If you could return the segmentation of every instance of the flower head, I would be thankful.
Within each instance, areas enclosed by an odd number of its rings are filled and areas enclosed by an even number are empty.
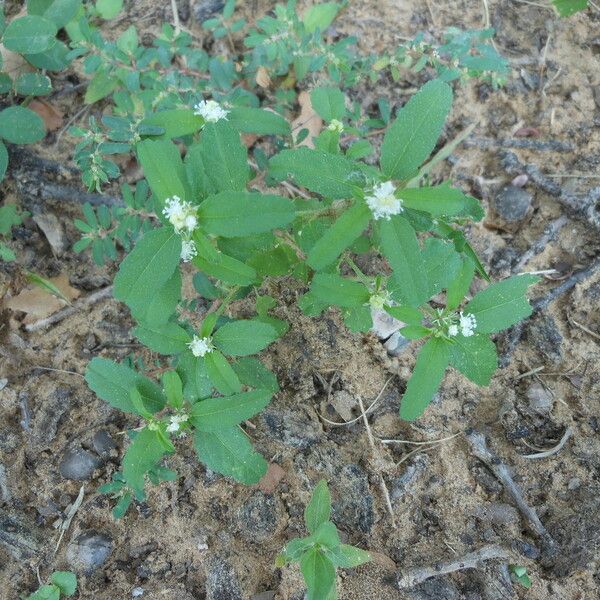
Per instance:
[[[460,311],[459,324],[463,337],[469,337],[474,335],[474,331],[477,325],[475,316],[471,314],[464,315]]]
[[[197,254],[197,250],[195,244],[192,240],[182,240],[182,247],[180,257],[183,262],[188,262],[192,260]]]
[[[342,133],[344,130],[344,126],[342,122],[336,119],[332,119],[330,123],[327,128],[330,132],[331,131]]]
[[[383,310],[385,305],[392,305],[393,302],[391,297],[391,293],[386,290],[381,290],[372,294],[369,299],[369,303],[372,309]]]
[[[377,220],[382,218],[388,220],[394,215],[403,212],[402,200],[395,196],[396,189],[391,180],[377,185],[373,189],[371,195],[366,196],[366,201],[373,214],[374,218]]]
[[[448,335],[452,337],[457,336],[459,331],[458,325],[454,324],[453,324],[448,327]]]
[[[209,337],[198,338],[195,334],[191,342],[187,344],[192,353],[196,357],[204,357],[205,355],[213,350],[212,339]]]
[[[194,114],[201,116],[205,119],[205,121],[214,123],[222,119],[227,120],[227,115],[229,112],[221,107],[215,100],[209,100],[205,101],[203,100],[194,106]]]
[[[171,415],[169,423],[166,429],[167,432],[173,433],[179,431],[181,423],[188,421],[188,415],[185,414]]]
[[[165,205],[162,212],[172,225],[177,233],[184,231],[191,233],[197,227],[197,221],[196,208],[190,203],[182,200],[175,195],[165,200]]]

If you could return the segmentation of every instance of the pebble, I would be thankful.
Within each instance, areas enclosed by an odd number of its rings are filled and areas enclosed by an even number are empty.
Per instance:
[[[107,457],[112,450],[116,448],[116,444],[110,435],[105,430],[101,430],[96,432],[93,438],[92,442],[92,446],[95,452],[99,455],[103,457]]]
[[[201,0],[195,4],[192,11],[197,22],[201,23],[221,12],[225,4],[225,0]]]
[[[384,346],[390,356],[397,356],[401,354],[410,344],[410,340],[401,335],[397,330],[384,344]]]
[[[549,359],[557,363],[561,361],[562,357],[562,344],[563,340],[562,336],[559,332],[555,321],[551,316],[547,315],[540,315],[530,326],[528,332],[528,339],[532,346],[543,353]]]
[[[529,386],[526,393],[529,403],[529,407],[535,412],[539,414],[549,414],[554,406],[554,401],[549,391],[545,389],[541,383],[535,382]]]
[[[73,569],[81,571],[88,575],[92,573],[105,563],[112,551],[112,542],[111,538],[104,534],[93,530],[89,530],[82,533],[77,539],[68,545],[66,554],[67,560]]]
[[[140,587],[137,587],[133,589],[131,594],[133,598],[137,598],[143,596],[145,592],[144,588]]]
[[[333,504],[334,519],[345,529],[349,531],[359,530],[364,533],[369,533],[374,523],[374,502],[370,491],[368,477],[364,470],[356,464],[348,464],[343,467],[339,473],[337,482],[335,484],[335,492],[334,497],[338,499]]]
[[[260,418],[273,438],[289,447],[303,450],[312,446],[319,440],[320,432],[317,422],[311,421],[306,414],[299,409],[295,410],[267,409],[261,413]]]
[[[242,536],[251,541],[263,541],[267,539],[272,538],[277,529],[278,523],[281,522],[277,502],[273,495],[263,493],[262,491],[256,491],[249,498],[240,508],[238,512],[238,519],[242,532]]]
[[[66,479],[82,481],[91,479],[96,468],[98,468],[101,462],[99,458],[94,454],[81,448],[75,448],[66,451],[60,464],[59,469],[62,476]]]
[[[243,600],[241,588],[234,570],[228,562],[220,557],[215,557],[208,563],[206,585],[206,600]]]
[[[504,220],[508,222],[516,222],[522,220],[527,213],[531,205],[532,200],[532,196],[522,188],[512,185],[508,185],[501,190],[494,198],[494,207],[499,216]]]
[[[406,468],[403,474],[392,482],[390,495],[393,500],[397,500],[403,497],[406,493],[414,491],[417,480],[426,472],[429,464],[429,458],[424,454],[416,456]]]
[[[370,331],[376,335],[380,339],[388,339],[390,336],[404,325],[402,322],[396,319],[383,310],[376,309],[372,309],[371,313],[373,325]]]

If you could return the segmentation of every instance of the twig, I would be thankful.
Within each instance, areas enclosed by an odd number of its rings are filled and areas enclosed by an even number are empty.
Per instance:
[[[173,22],[175,33],[175,38],[179,35],[181,28],[179,16],[178,12],[177,1],[175,0],[171,0],[171,6],[173,14]]]
[[[567,315],[568,320],[574,325],[590,335],[596,339],[600,340],[600,335],[597,333],[591,330],[582,324],[581,324],[568,316]]]
[[[400,573],[397,582],[399,589],[411,588],[431,578],[449,574],[460,570],[481,568],[481,563],[486,561],[500,559],[505,561],[509,559],[510,555],[507,550],[497,545],[488,545],[457,559],[445,561],[441,561],[431,566],[412,568]]]
[[[453,439],[458,436],[464,432],[459,432],[444,438],[428,441],[415,441],[399,439],[382,439],[381,442],[385,444],[401,443],[406,444],[418,446],[433,445],[447,441]]]
[[[92,305],[107,298],[111,297],[113,289],[112,284],[95,292],[82,299],[72,306],[63,309],[46,318],[34,322],[25,326],[26,331],[31,332],[37,332],[57,323],[75,314],[84,307]]]
[[[60,530],[60,534],[54,552],[55,553],[57,552],[64,535],[70,525],[72,520],[80,507],[83,501],[85,489],[83,484],[80,489],[77,497],[73,504],[69,506],[65,517],[56,527]]]
[[[573,431],[571,427],[567,427],[567,428],[561,439],[557,445],[553,448],[549,450],[527,455],[523,455],[523,458],[530,459],[537,459],[546,458],[558,453],[562,449],[573,434]]]
[[[505,464],[501,462],[500,458],[488,448],[484,435],[474,430],[466,432],[466,436],[474,455],[488,467],[503,485],[506,492],[513,500],[527,521],[531,528],[545,543],[549,551],[552,552],[556,550],[556,544],[544,526],[541,522],[534,509],[529,506],[525,500],[521,490],[514,481],[509,469]]]
[[[521,272],[532,258],[542,252],[550,242],[554,240],[558,233],[568,221],[568,217],[566,215],[562,215],[546,226],[546,227],[542,236],[535,241],[532,245],[520,258],[516,264],[512,268],[513,273]]]

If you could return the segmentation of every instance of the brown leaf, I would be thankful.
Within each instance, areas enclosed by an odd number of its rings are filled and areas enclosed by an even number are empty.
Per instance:
[[[268,494],[271,494],[277,487],[280,481],[282,480],[286,473],[282,467],[275,463],[269,463],[267,472],[258,483],[259,489]]]
[[[259,66],[256,75],[255,80],[257,84],[261,87],[265,89],[269,88],[271,85],[271,79],[267,70],[264,66]]]
[[[310,148],[314,148],[313,137],[317,137],[321,131],[323,124],[322,120],[313,108],[310,98],[310,94],[306,91],[302,91],[297,98],[301,108],[301,112],[291,124],[294,140],[303,129],[308,129],[309,133],[303,141],[297,145],[301,146],[306,146]]]
[[[28,107],[38,114],[44,121],[47,131],[50,132],[55,131],[61,128],[63,124],[63,113],[56,107],[45,100],[41,99],[36,99],[31,101]]]
[[[67,247],[67,242],[63,227],[58,218],[53,213],[38,213],[33,216],[33,219],[40,229],[41,229],[49,243],[55,256],[61,256],[65,251]]]

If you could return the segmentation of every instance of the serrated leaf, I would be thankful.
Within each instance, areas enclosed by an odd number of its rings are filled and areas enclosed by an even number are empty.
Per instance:
[[[228,117],[228,123],[235,129],[244,133],[253,133],[261,135],[287,135],[291,133],[291,129],[289,124],[284,117],[273,111],[249,107],[234,107],[229,112]]]
[[[452,310],[456,309],[462,302],[469,289],[475,273],[475,266],[471,260],[463,257],[461,260],[461,265],[455,277],[449,284],[447,292],[447,309]]]
[[[320,524],[311,537],[315,543],[325,546],[329,549],[337,548],[340,544],[340,538],[336,526],[331,521],[327,521]]]
[[[407,420],[414,420],[423,414],[438,389],[450,360],[450,344],[442,339],[438,338],[430,338],[420,351],[414,369],[401,402],[400,411],[400,418]]]
[[[225,191],[207,198],[201,204],[198,211],[199,221],[204,229],[209,233],[224,237],[239,237],[268,232],[274,229],[288,225],[295,217],[294,205],[287,199],[278,195]]]
[[[467,314],[473,314],[476,319],[476,333],[492,333],[500,331],[509,327],[531,315],[532,309],[525,295],[528,288],[539,280],[538,276],[525,274],[511,277],[500,282],[489,285],[486,289],[480,292],[468,303],[463,312]]]
[[[186,350],[191,338],[187,331],[175,323],[171,322],[157,325],[149,324],[142,324],[132,330],[132,333],[146,346],[151,350],[166,355],[177,354]]]
[[[346,248],[350,246],[361,234],[369,224],[371,217],[371,212],[366,204],[358,202],[341,214],[333,224],[313,246],[308,255],[307,262],[314,270],[320,270],[334,262]]]
[[[113,92],[119,85],[119,80],[112,74],[103,70],[98,70],[89,83],[86,90],[84,101],[87,104],[92,104],[104,98]]]
[[[307,529],[311,534],[315,532],[321,524],[325,523],[330,520],[331,512],[331,497],[326,480],[320,480],[314,489],[311,499],[304,512],[304,518]]]
[[[144,490],[145,477],[146,473],[155,466],[162,457],[168,452],[160,436],[158,431],[145,428],[137,434],[127,449],[122,464],[123,476],[127,484],[136,492]]]
[[[181,379],[176,371],[166,371],[163,375],[161,379],[168,405],[177,410],[182,408],[183,404],[183,387]]]
[[[222,352],[230,356],[245,356],[257,353],[264,349],[278,337],[277,331],[272,326],[265,323],[254,320],[241,320],[227,323],[220,327],[213,335],[213,344]]]
[[[235,394],[241,391],[241,384],[235,372],[225,357],[217,350],[213,350],[205,355],[203,362],[206,368],[207,376],[211,383],[221,394],[228,395]]]
[[[314,277],[311,286],[311,292],[315,297],[324,302],[331,305],[335,305],[346,308],[353,308],[361,306],[369,301],[370,293],[364,284],[341,277],[335,274],[317,273]]]
[[[183,200],[187,199],[188,195],[185,183],[186,179],[184,166],[177,146],[168,140],[151,140],[147,139],[137,144],[136,148],[137,156],[152,191],[161,202],[173,196],[178,196]]]
[[[308,590],[307,596],[307,600],[328,600],[336,582],[335,575],[335,568],[331,560],[324,555],[317,547],[312,548],[303,555],[300,562],[301,571]]]
[[[318,87],[313,89],[310,95],[312,107],[325,121],[330,122],[334,119],[341,121],[344,117],[346,112],[345,105],[345,96],[338,88],[328,87]]]
[[[445,83],[439,80],[432,80],[425,84],[408,102],[398,113],[396,118],[385,135],[381,151],[381,167],[386,176],[392,179],[405,179],[415,174],[419,166],[428,158],[435,146],[439,137],[452,104],[452,92],[450,87]]]
[[[402,322],[411,325],[420,325],[423,319],[423,314],[419,310],[409,306],[386,306],[385,311],[393,317]]]
[[[473,382],[481,386],[487,386],[490,382],[493,375],[498,365],[498,358],[495,344],[484,334],[466,337],[459,335],[452,339],[455,342],[452,346],[450,364]]]
[[[192,424],[200,431],[209,432],[219,431],[241,423],[257,414],[268,404],[271,398],[271,392],[266,390],[255,390],[250,392],[246,392],[227,397],[211,398],[195,403],[190,414]]]
[[[268,464],[263,457],[255,451],[244,432],[237,426],[230,428],[212,432],[204,432],[196,431],[194,437],[194,444],[200,460],[210,469],[226,476],[230,477],[243,484],[250,485],[257,483],[267,471]]]
[[[130,399],[130,390],[134,387],[141,393],[145,408],[154,414],[164,407],[165,400],[159,387],[151,380],[137,373],[123,364],[118,364],[113,361],[97,357],[92,359],[86,369],[85,379],[89,387],[102,399],[111,405],[125,412],[137,413]]]
[[[168,322],[171,317],[174,313],[181,298],[181,273],[178,268],[169,279],[164,284],[154,291],[152,297],[148,299],[146,303],[134,307],[130,307],[132,314],[138,322],[147,323],[155,326]]]
[[[267,390],[273,393],[278,392],[280,388],[275,375],[268,369],[257,359],[253,357],[242,357],[231,365],[242,384],[254,388],[259,388]]]

